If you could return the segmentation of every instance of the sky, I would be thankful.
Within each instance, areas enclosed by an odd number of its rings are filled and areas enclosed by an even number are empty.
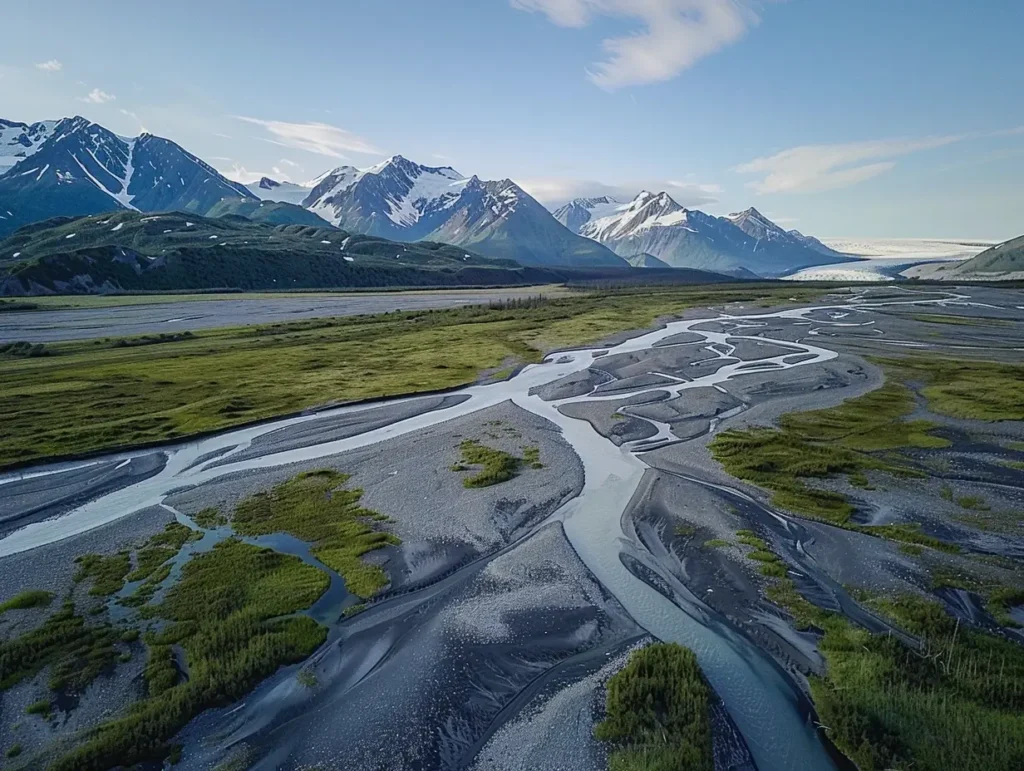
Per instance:
[[[1024,73],[1019,50],[1024,8],[1020,0],[570,0],[179,0],[163,4],[104,0],[13,4],[4,11],[4,44],[0,49],[0,117],[27,122],[79,114],[126,136],[146,131],[174,140],[230,177],[247,183],[264,175],[302,183],[337,165],[370,166],[393,154],[489,179],[511,178],[549,207],[573,197],[609,194],[626,201],[641,189],[665,190],[683,205],[720,215],[754,206],[783,226],[823,237],[913,237],[1006,239],[1024,233]]]

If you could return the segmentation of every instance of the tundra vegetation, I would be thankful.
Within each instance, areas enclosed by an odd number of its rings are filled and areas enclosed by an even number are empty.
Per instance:
[[[80,559],[76,586],[99,601],[100,614],[80,614],[70,597],[35,629],[0,643],[0,690],[11,688],[47,669],[52,696],[32,705],[30,713],[49,718],[62,694],[79,695],[99,676],[132,659],[132,651],[145,648],[145,696],[102,723],[77,735],[74,744],[48,749],[34,761],[52,771],[94,771],[167,758],[176,748],[170,742],[178,731],[203,710],[233,703],[281,666],[305,660],[326,638],[326,629],[305,613],[331,584],[328,573],[293,556],[242,541],[240,537],[286,532],[308,542],[321,562],[339,571],[351,592],[367,598],[388,582],[380,566],[363,564],[360,556],[398,540],[392,535],[372,529],[387,518],[358,506],[362,492],[343,488],[348,477],[334,470],[308,472],[240,502],[230,517],[207,510],[201,519],[234,529],[206,551],[181,552],[204,533],[174,522],[139,546],[110,555],[88,555]],[[51,599],[48,592],[26,592],[8,601],[10,608],[41,607]],[[117,625],[106,620],[105,607],[114,601],[132,611]],[[173,562],[181,562],[180,573],[171,580]]]
[[[46,345],[47,356],[7,358],[0,362],[0,413],[6,417],[0,439],[0,467],[58,457],[176,439],[293,412],[320,404],[436,390],[474,382],[481,372],[516,362],[536,362],[550,348],[594,342],[614,332],[649,327],[657,318],[675,316],[687,308],[734,303],[776,303],[806,300],[818,294],[820,289],[753,284],[632,288],[602,293],[581,292],[530,302],[313,320],[201,331],[188,337],[141,346],[109,340],[77,341]]]
[[[539,448],[533,447],[525,448],[522,458],[482,444],[478,440],[468,439],[462,441],[459,448],[461,455],[460,461],[452,466],[450,470],[458,472],[475,471],[462,479],[465,488],[479,488],[492,486],[510,480],[525,466],[535,469],[544,468],[540,461]]]
[[[910,544],[955,552],[957,548],[922,533],[917,525],[905,523],[862,528],[850,521],[856,507],[844,493],[814,485],[813,481],[844,475],[851,486],[867,490],[874,489],[866,472],[881,472],[904,478],[927,478],[927,468],[910,456],[915,450],[943,450],[951,445],[932,421],[909,418],[916,408],[915,388],[934,414],[991,421],[1024,419],[1024,397],[1018,385],[1024,375],[1024,367],[980,361],[955,361],[922,356],[880,360],[889,377],[881,388],[833,408],[785,415],[778,420],[778,427],[723,431],[710,445],[711,452],[730,474],[771,491],[774,506],[837,525]],[[958,495],[946,484],[939,495],[971,514],[959,518],[995,530],[1013,530],[1014,521],[991,511],[989,505],[979,496]]]
[[[710,719],[711,692],[691,651],[675,643],[657,643],[633,652],[624,668],[609,679],[606,692],[605,719],[595,727],[595,737],[610,744],[609,771],[710,771],[714,768]]]
[[[818,608],[801,596],[791,578],[784,574],[770,577],[765,596],[791,614],[796,627],[819,636],[818,647],[826,662],[825,675],[810,677],[813,700],[825,732],[864,771],[912,768],[933,771],[955,768],[970,771],[1009,771],[1020,768],[1024,753],[1024,649],[1020,645],[960,624],[932,599],[905,593],[890,596],[854,591],[859,602],[906,632],[914,642],[909,644],[892,634],[872,634],[836,613]],[[749,531],[741,531],[740,540],[771,554],[767,544]],[[1000,600],[1021,602],[1024,594],[1008,592]]]

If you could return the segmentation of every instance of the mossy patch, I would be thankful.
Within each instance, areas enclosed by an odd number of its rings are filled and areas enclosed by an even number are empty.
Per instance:
[[[363,491],[347,489],[343,486],[349,477],[333,470],[320,470],[301,474],[265,492],[256,494],[238,505],[231,517],[231,524],[238,535],[256,536],[274,533],[288,533],[310,544],[312,552],[319,560],[342,576],[350,592],[364,598],[369,597],[388,584],[387,575],[380,566],[366,563],[361,558],[368,553],[401,542],[394,534],[374,529],[370,523],[387,521],[385,516],[359,506]]]
[[[509,453],[486,446],[473,439],[465,439],[460,445],[461,461],[457,466],[458,470],[476,470],[474,474],[463,479],[463,485],[467,488],[479,488],[492,486],[513,479],[524,460]]]
[[[51,602],[53,598],[53,594],[49,591],[37,590],[26,590],[18,594],[6,601],[0,604],[0,615],[10,610],[35,608],[48,606]]]
[[[710,771],[714,768],[710,719],[710,690],[691,651],[677,644],[658,643],[634,652],[624,668],[608,680],[605,719],[595,727],[595,736],[600,740],[609,742],[613,749],[609,758],[609,771]]]

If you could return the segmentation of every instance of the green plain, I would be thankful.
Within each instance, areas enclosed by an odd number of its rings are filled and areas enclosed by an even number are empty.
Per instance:
[[[6,419],[0,440],[0,467],[170,440],[299,411],[317,405],[449,388],[474,382],[481,371],[507,365],[510,361],[535,362],[549,349],[596,341],[614,332],[649,327],[656,318],[675,315],[688,308],[738,302],[765,304],[805,301],[819,294],[821,289],[757,284],[635,289],[599,294],[578,293],[517,307],[478,307],[325,319],[195,332],[191,337],[141,346],[118,346],[111,340],[80,341],[47,345],[48,356],[0,361],[0,412]]]

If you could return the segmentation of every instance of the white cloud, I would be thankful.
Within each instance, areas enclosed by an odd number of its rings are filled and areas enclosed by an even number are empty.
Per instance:
[[[92,104],[104,104],[115,100],[116,96],[108,93],[98,88],[94,88],[87,96],[80,100]]]
[[[632,200],[640,190],[666,191],[683,207],[696,207],[716,203],[722,187],[714,184],[701,184],[667,180],[640,180],[618,184],[609,184],[594,180],[559,177],[538,177],[515,180],[525,191],[549,208],[555,208],[575,198],[609,196],[624,202]]]
[[[370,142],[350,132],[331,125],[317,122],[303,123],[295,123],[263,120],[244,116],[235,116],[240,120],[264,127],[274,138],[264,140],[275,144],[340,159],[346,159],[345,152],[375,155],[382,154]]]
[[[510,0],[512,7],[522,10],[543,13],[555,24],[567,27],[585,27],[596,16],[622,17],[639,20],[643,29],[626,36],[606,39],[601,43],[607,58],[594,64],[587,74],[596,85],[609,90],[671,79],[701,59],[738,40],[760,20],[758,14],[745,4],[747,0]]]
[[[758,158],[736,167],[737,172],[764,175],[761,179],[746,184],[758,193],[801,193],[818,192],[850,186],[887,172],[897,165],[893,159],[921,151],[941,147],[966,139],[967,135],[949,135],[910,139],[896,139],[865,141],[837,144],[805,145],[785,150],[770,156]]]
[[[302,168],[299,164],[294,162],[289,159],[285,158],[280,158],[279,163],[286,165],[290,167],[302,169]]]
[[[133,119],[138,124],[140,133],[148,133],[146,128],[138,114],[123,108],[119,109],[119,111],[122,114]]]
[[[58,59],[52,59],[41,63],[37,63],[35,67],[40,70],[48,72],[57,72],[62,70],[63,65]]]
[[[230,167],[223,164],[217,164],[215,167],[218,172],[229,179],[244,184],[248,184],[259,181],[262,177],[276,177],[275,172],[251,171],[236,162],[232,162]],[[215,161],[230,161],[231,159],[212,157],[208,160]]]

